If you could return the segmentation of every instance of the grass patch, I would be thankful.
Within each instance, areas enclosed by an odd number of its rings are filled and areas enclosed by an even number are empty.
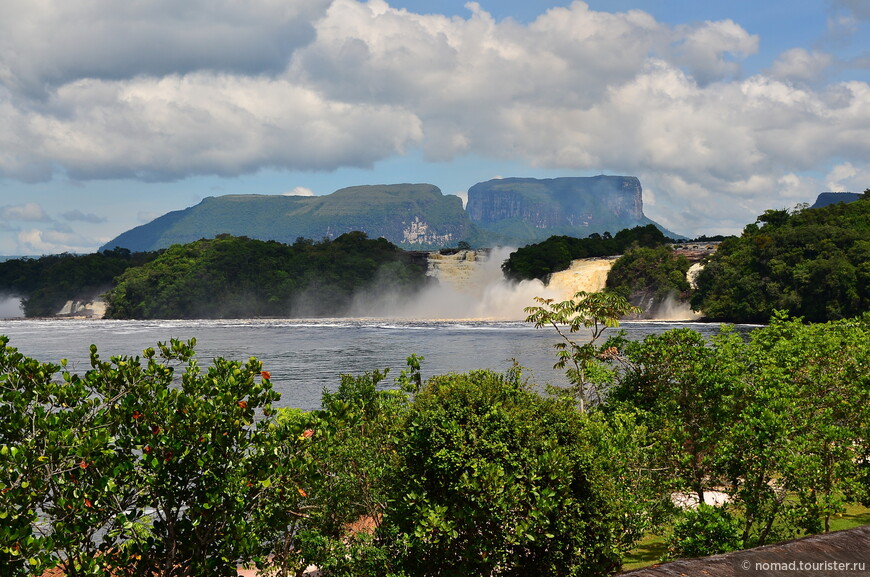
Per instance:
[[[860,505],[847,505],[846,510],[843,514],[831,519],[830,527],[832,531],[836,531],[853,528],[865,525],[870,525],[870,508],[864,507]]]
[[[637,546],[629,552],[623,560],[622,571],[626,571],[646,567],[658,562],[667,552],[663,535],[654,535],[650,534],[645,536]]]
[[[622,571],[627,571],[646,567],[659,562],[665,555],[667,551],[664,541],[664,534],[647,534],[636,547],[629,552],[623,560]],[[844,513],[831,519],[831,532],[849,529],[870,524],[870,508],[865,507],[857,504],[847,505]]]

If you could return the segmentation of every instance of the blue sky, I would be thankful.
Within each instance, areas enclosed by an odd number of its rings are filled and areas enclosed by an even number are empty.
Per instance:
[[[709,2],[665,0],[520,1],[386,0],[203,0],[45,2],[0,2],[0,255],[90,252],[126,230],[221,193],[324,194],[356,184],[428,182],[461,197],[476,182],[504,176],[547,177],[622,174],[641,178],[647,215],[683,235],[735,233],[767,208],[791,207],[827,190],[864,191],[870,184],[870,0],[790,0]]]

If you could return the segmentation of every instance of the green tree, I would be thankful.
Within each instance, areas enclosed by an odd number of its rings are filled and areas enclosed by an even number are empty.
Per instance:
[[[234,575],[236,561],[264,557],[286,518],[269,514],[265,501],[290,484],[294,489],[307,477],[304,434],[296,444],[275,435],[270,403],[278,398],[256,358],[245,363],[215,359],[208,371],[201,371],[193,358],[193,343],[178,342],[145,351],[144,357],[116,357],[104,363],[92,346],[91,369],[81,377],[65,371],[56,379],[57,366],[38,364],[6,346],[5,338],[0,363],[4,413],[0,422],[0,509],[5,517],[0,534],[0,552],[15,575],[37,573],[58,563],[68,575],[102,575],[112,567],[124,567],[138,575]],[[291,496],[283,501],[288,510],[299,510]],[[175,374],[175,365],[184,366],[182,375]]]
[[[652,247],[664,244],[668,240],[654,224],[621,230],[613,237],[607,232],[604,236],[594,233],[584,239],[562,236],[553,236],[542,242],[523,247],[512,253],[502,266],[502,270],[507,278],[517,281],[536,278],[545,281],[550,274],[569,268],[573,259],[617,255],[634,245]]]
[[[398,463],[389,484],[395,498],[385,515],[378,534],[401,568],[411,575],[526,575],[532,572],[556,575],[607,575],[619,568],[621,553],[639,536],[646,515],[624,507],[633,465],[625,452],[619,460],[612,450],[634,440],[633,435],[612,434],[592,417],[577,412],[572,403],[562,399],[542,397],[522,384],[518,369],[503,375],[487,371],[433,377],[415,397],[396,450]]]
[[[753,332],[746,362],[749,369],[737,395],[739,401],[726,438],[728,470],[735,495],[744,508],[744,542],[763,544],[775,537],[789,536],[801,531],[812,532],[829,529],[830,517],[843,511],[844,502],[867,501],[867,486],[861,463],[869,452],[867,440],[870,381],[866,369],[870,354],[867,314],[859,319],[805,326],[799,319],[790,319],[783,313],[777,313],[769,326]]]
[[[537,328],[551,325],[562,339],[554,345],[559,359],[553,368],[565,369],[569,381],[572,385],[567,392],[578,402],[581,412],[585,412],[589,406],[603,402],[607,388],[612,384],[615,374],[606,363],[615,360],[620,352],[610,341],[600,345],[595,345],[606,329],[618,326],[620,318],[630,314],[637,314],[642,311],[620,296],[604,293],[588,293],[580,291],[570,300],[560,302],[539,297],[534,298],[540,306],[526,307],[526,322],[533,322]],[[589,340],[583,344],[575,340],[569,335],[585,329],[590,331]]]
[[[739,238],[726,239],[707,260],[697,279],[698,287],[692,297],[692,307],[711,319],[738,322],[767,323],[775,310],[784,310],[813,322],[853,317],[870,309],[870,271],[867,239],[870,234],[870,202],[863,198],[854,202],[811,209],[800,209],[791,212],[768,210],[753,224],[747,225]]]
[[[744,372],[742,338],[731,332],[722,333],[709,344],[698,332],[688,329],[676,329],[647,337],[642,341],[628,343],[625,349],[627,363],[609,399],[612,408],[626,405],[640,412],[640,419],[647,427],[654,442],[657,465],[667,468],[673,481],[672,490],[693,492],[699,503],[705,503],[705,490],[720,484],[721,445],[733,416],[731,402],[737,381]]]
[[[383,549],[373,545],[373,537],[396,494],[385,478],[394,458],[399,433],[408,404],[408,396],[402,390],[381,390],[382,382],[389,372],[376,370],[356,376],[343,374],[336,392],[323,391],[322,410],[316,413],[318,435],[322,438],[314,455],[317,463],[316,505],[310,510],[311,522],[300,537],[305,557],[329,573],[337,575],[382,575],[389,571],[391,564]],[[411,372],[402,375],[413,374],[413,367],[419,358],[413,357],[408,361],[412,366]]]
[[[58,313],[68,300],[91,301],[112,285],[114,278],[129,268],[143,264],[156,257],[156,253],[132,253],[124,248],[109,251],[85,255],[63,254],[29,258],[12,259],[0,262],[0,292],[21,297],[24,312],[27,317],[50,316]]]
[[[645,305],[651,313],[668,299],[673,298],[679,301],[687,300],[690,288],[686,274],[691,265],[686,257],[675,255],[671,247],[664,245],[649,248],[637,246],[628,249],[623,256],[615,261],[607,277],[606,290],[613,292],[627,299],[637,306]]]
[[[426,284],[425,270],[407,253],[383,239],[371,240],[362,232],[352,232],[319,243],[299,240],[290,246],[271,241],[261,241],[225,235],[184,245],[173,245],[152,262],[129,269],[118,278],[116,286],[107,293],[108,316],[112,318],[230,318],[264,316],[282,317],[336,315],[348,310],[355,296],[373,288],[377,282],[385,282],[400,295],[412,293]]]

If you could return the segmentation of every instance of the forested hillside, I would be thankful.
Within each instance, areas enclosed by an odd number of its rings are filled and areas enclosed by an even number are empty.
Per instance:
[[[627,299],[633,304],[642,308],[655,310],[658,306],[670,299],[680,302],[687,300],[690,292],[690,284],[687,278],[687,272],[692,265],[686,256],[677,254],[672,247],[664,245],[653,247],[634,246],[628,249],[623,256],[615,261],[608,275],[606,289]]]
[[[0,263],[0,293],[21,297],[25,315],[29,317],[51,316],[57,313],[67,301],[72,299],[87,300],[97,297],[112,286],[113,279],[130,267],[142,265],[156,257],[156,253],[132,253],[124,248],[86,255],[62,254],[30,258],[11,259]]]
[[[634,244],[647,247],[662,245],[668,241],[664,234],[653,224],[620,230],[614,237],[608,231],[601,235],[594,233],[585,238],[577,238],[566,236],[553,236],[542,242],[528,245],[510,254],[509,259],[503,264],[502,269],[508,278],[516,281],[536,278],[542,280],[552,273],[568,269],[572,260],[586,258],[618,255]]]
[[[767,210],[755,223],[746,226],[741,236],[724,240],[716,253],[709,257],[697,280],[698,288],[692,299],[692,306],[712,320],[735,322],[768,322],[775,309],[783,310],[812,322],[852,317],[870,309],[870,190],[861,199],[851,203],[832,204],[826,207],[791,211]]]
[[[348,310],[355,295],[379,283],[379,287],[402,292],[412,291],[426,283],[425,267],[413,262],[413,256],[383,239],[372,240],[359,231],[340,235],[335,241],[316,242],[301,238],[291,245],[224,235],[183,245],[173,245],[150,263],[127,271],[117,279],[117,285],[106,294],[109,318],[232,318],[266,316],[340,316]]]

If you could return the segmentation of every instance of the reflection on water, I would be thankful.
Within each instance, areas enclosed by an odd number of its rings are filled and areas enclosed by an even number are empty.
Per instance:
[[[391,368],[388,386],[404,367],[410,353],[425,356],[422,366],[424,376],[486,368],[502,371],[510,367],[514,359],[526,369],[526,375],[536,383],[566,384],[563,373],[552,368],[555,359],[552,345],[558,340],[553,330],[539,329],[521,321],[370,319],[262,319],[195,321],[24,320],[2,321],[0,333],[10,337],[10,344],[26,355],[48,363],[67,358],[72,371],[83,373],[89,368],[89,345],[96,344],[103,360],[115,355],[135,355],[159,341],[196,338],[198,359],[205,365],[214,357],[242,360],[255,356],[262,360],[282,398],[279,405],[311,409],[319,407],[322,389],[336,387],[340,373],[358,374],[368,370]],[[718,332],[718,323],[624,322],[622,327],[630,339],[637,339],[672,328],[689,327],[707,335]]]

